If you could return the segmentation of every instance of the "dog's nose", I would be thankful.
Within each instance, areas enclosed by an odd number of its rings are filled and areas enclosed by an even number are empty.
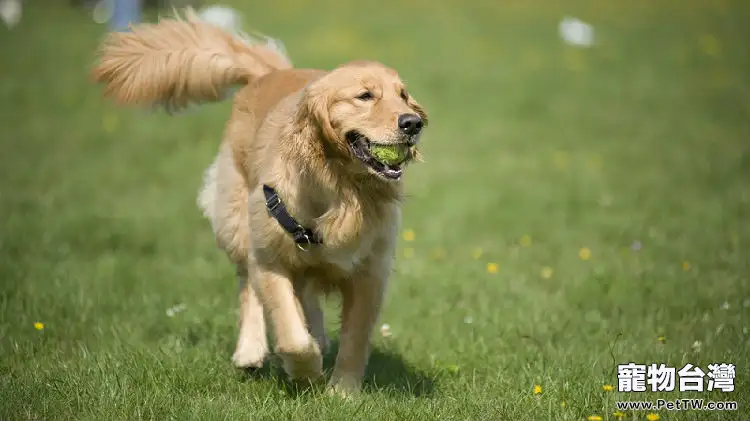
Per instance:
[[[420,116],[413,114],[401,114],[398,119],[398,125],[402,132],[408,135],[412,136],[418,134],[421,130],[423,126],[423,122]]]

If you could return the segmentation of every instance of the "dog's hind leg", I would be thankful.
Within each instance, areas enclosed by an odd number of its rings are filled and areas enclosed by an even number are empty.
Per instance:
[[[250,239],[247,203],[248,198],[247,189],[242,178],[235,168],[228,143],[223,143],[214,162],[205,172],[203,185],[198,198],[198,204],[204,215],[211,223],[217,245],[226,252],[229,258],[236,266],[240,284],[240,306],[239,335],[235,352],[232,359],[237,367],[261,367],[268,351],[268,347],[263,309],[248,278],[247,259]]]
[[[324,316],[320,303],[319,293],[311,283],[304,286],[300,300],[306,320],[309,332],[317,342],[320,348],[321,354],[325,354],[330,346],[330,341],[325,331]]]

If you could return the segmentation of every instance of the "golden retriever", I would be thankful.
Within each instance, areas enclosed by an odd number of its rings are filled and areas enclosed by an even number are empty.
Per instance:
[[[239,335],[232,362],[239,367],[260,367],[269,352],[265,327],[268,320],[285,372],[293,379],[315,380],[322,377],[322,356],[328,346],[319,299],[325,293],[334,289],[342,294],[340,345],[328,389],[345,395],[359,391],[370,351],[370,339],[380,311],[392,265],[400,217],[403,165],[418,159],[417,143],[428,118],[423,109],[408,92],[396,71],[374,61],[354,61],[329,71],[296,69],[271,39],[229,32],[200,19],[190,8],[185,15],[133,27],[131,32],[109,34],[102,45],[93,72],[94,80],[105,85],[105,95],[124,105],[163,106],[173,112],[196,102],[221,100],[230,88],[239,85],[219,152],[206,174],[197,202],[212,226],[218,246],[228,254],[241,280]],[[371,144],[408,144],[407,160],[401,165],[382,165],[369,152]]]

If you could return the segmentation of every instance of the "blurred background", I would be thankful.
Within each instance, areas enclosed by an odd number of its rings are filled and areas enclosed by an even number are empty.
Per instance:
[[[362,408],[373,419],[388,419],[393,412],[414,420],[441,414],[447,419],[615,419],[612,401],[635,398],[601,391],[604,384],[618,384],[613,365],[627,362],[707,365],[716,361],[737,363],[737,390],[732,394],[687,394],[748,405],[750,276],[750,184],[750,3],[744,0],[647,1],[579,0],[473,0],[351,2],[344,0],[224,1],[242,15],[245,26],[282,40],[297,67],[330,69],[352,59],[377,59],[396,69],[431,116],[422,147],[427,162],[408,168],[402,240],[369,374],[370,395],[354,405],[307,404],[313,397],[274,396],[279,387],[271,378],[239,383],[228,361],[235,337],[236,284],[231,266],[220,252],[194,202],[203,172],[216,153],[231,103],[212,104],[176,117],[113,106],[87,76],[105,31],[122,28],[111,3],[81,0],[0,1],[0,122],[0,418],[19,419],[186,419],[259,415],[274,419],[357,417]],[[140,21],[154,21],[170,4],[144,0]],[[327,312],[333,337],[337,333],[335,300]],[[639,395],[641,399],[683,396],[676,393]],[[744,413],[710,415],[716,419],[740,419]],[[687,419],[709,419],[707,414],[682,414]],[[645,419],[646,413],[634,413],[627,419]]]

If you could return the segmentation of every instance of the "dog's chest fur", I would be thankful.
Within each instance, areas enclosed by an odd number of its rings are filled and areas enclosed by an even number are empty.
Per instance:
[[[372,233],[363,237],[360,241],[345,247],[333,248],[323,248],[321,254],[325,262],[333,265],[345,273],[350,273],[371,253],[376,236]]]
[[[364,262],[375,255],[392,254],[400,218],[400,208],[395,202],[386,206],[380,218],[364,218],[359,235],[348,242],[335,247],[323,246],[320,252],[321,259],[327,264],[333,265],[346,274],[351,274]]]

